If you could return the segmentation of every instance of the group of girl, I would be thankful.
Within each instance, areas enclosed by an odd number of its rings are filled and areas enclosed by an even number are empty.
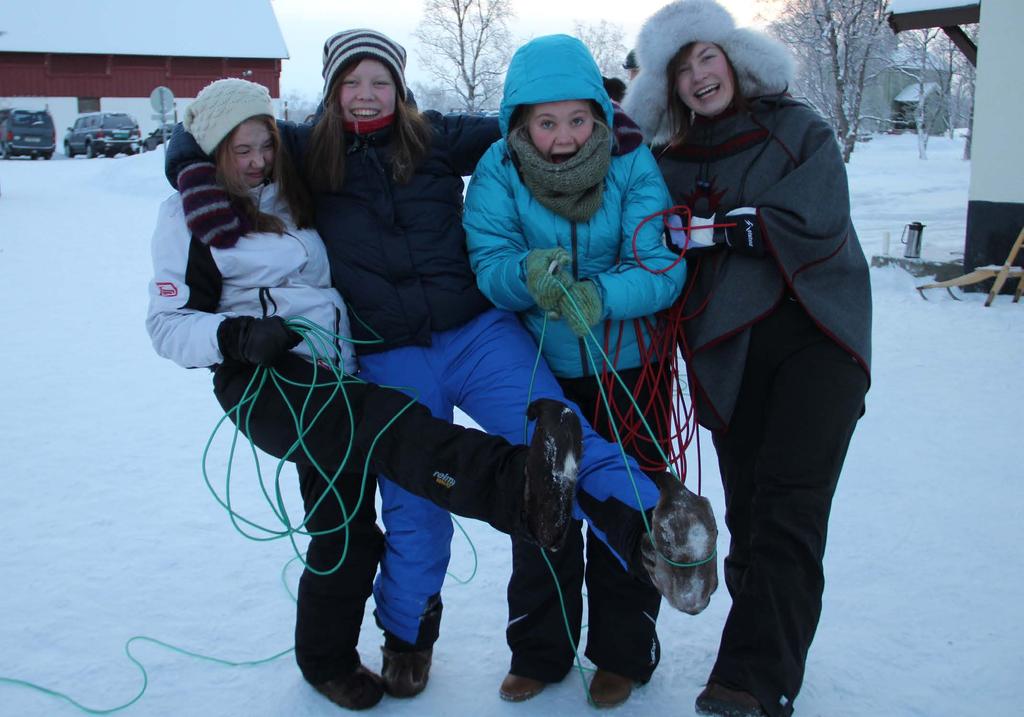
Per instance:
[[[703,610],[717,584],[715,522],[707,499],[692,494],[665,469],[672,438],[672,362],[683,355],[697,419],[712,432],[724,484],[730,543],[724,575],[733,603],[707,686],[697,699],[698,713],[714,715],[789,715],[820,612],[824,544],[831,499],[868,383],[870,304],[866,265],[850,220],[844,168],[830,128],[813,111],[786,95],[791,69],[784,51],[766,36],[739,28],[714,0],[678,0],[645,22],[635,50],[641,68],[624,104],[655,150],[631,140],[593,59],[579,40],[558,34],[522,46],[511,60],[498,119],[418,112],[405,89],[405,49],[372,29],[339,32],[324,43],[324,104],[311,125],[276,124],[267,91],[243,80],[220,80],[200,92],[168,150],[168,174],[180,192],[163,204],[156,234],[148,327],[158,352],[188,367],[214,366],[214,394],[238,426],[264,451],[297,463],[310,541],[298,596],[296,655],[302,674],[322,695],[354,710],[425,689],[440,621],[453,513],[480,518],[512,536],[513,570],[508,590],[511,666],[498,691],[508,701],[529,699],[570,671],[581,631],[584,582],[588,607],[587,656],[597,667],[588,692],[596,706],[618,705],[650,678],[661,657],[655,625],[661,598],[689,614]],[[384,643],[381,676],[363,666],[355,647],[371,582]],[[282,390],[249,395],[251,381],[268,371],[284,377]],[[299,427],[290,408],[311,401],[317,422]],[[489,434],[450,425],[458,405]],[[645,431],[618,431],[626,414],[644,419]],[[374,476],[382,504],[383,537],[373,503]],[[697,249],[697,224],[712,238]],[[473,175],[463,206],[463,176]]]

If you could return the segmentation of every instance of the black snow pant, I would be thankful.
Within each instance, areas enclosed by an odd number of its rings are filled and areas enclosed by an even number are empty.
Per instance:
[[[796,300],[786,297],[772,314],[752,328],[746,364],[738,400],[726,432],[713,435],[723,481],[726,506],[725,520],[732,540],[724,565],[724,578],[733,602],[725,624],[711,680],[752,693],[771,717],[789,715],[803,680],[806,658],[819,621],[824,583],[823,560],[832,499],[856,422],[861,414],[869,379],[854,358],[823,334]]]
[[[352,450],[332,493],[313,511],[308,528],[318,533],[343,523],[340,498],[349,512],[357,506],[364,463],[369,455],[369,479],[348,532],[348,555],[337,573],[319,577],[307,569],[300,580],[296,634],[296,656],[304,678],[315,684],[346,675],[360,663],[356,648],[364,608],[383,548],[383,537],[375,521],[375,475],[382,472],[399,485],[455,514],[485,521],[500,531],[523,536],[522,513],[527,449],[477,430],[457,426],[431,416],[427,409],[399,392],[360,382],[346,383],[343,393],[336,391],[329,371],[319,370],[311,398],[306,387],[280,382],[285,397],[270,381],[239,413],[231,410],[239,404],[256,369],[251,366],[226,361],[214,372],[214,395],[233,420],[263,452],[296,463],[307,514],[328,485],[315,469],[316,464],[330,477],[342,462],[350,443]],[[311,539],[306,561],[318,570],[326,570],[338,563],[346,538],[343,530]],[[313,364],[290,353],[275,368],[289,381],[310,384],[314,376]],[[292,447],[298,437],[292,411],[298,413],[305,406],[306,417],[322,412],[303,437],[308,453]]]
[[[510,673],[551,683],[562,680],[572,667],[575,657],[573,645],[579,643],[583,611],[582,588],[586,582],[588,617],[586,656],[598,667],[646,684],[660,660],[660,645],[655,628],[662,595],[651,584],[629,574],[602,541],[588,534],[585,542],[580,520],[572,522],[565,545],[558,552],[545,551],[521,539],[512,538],[513,566],[508,588],[509,620],[505,636],[512,653]],[[599,434],[610,441],[616,440],[607,420],[607,412],[593,376],[571,379],[558,379],[568,400],[575,402]],[[627,444],[627,451],[643,465],[665,465],[654,448],[642,441]],[[637,383],[641,369],[620,371],[624,383],[632,389]],[[616,407],[629,406],[627,394],[617,382],[613,396]],[[568,634],[559,594],[554,582],[556,575],[568,620]],[[646,395],[636,400],[643,407]]]

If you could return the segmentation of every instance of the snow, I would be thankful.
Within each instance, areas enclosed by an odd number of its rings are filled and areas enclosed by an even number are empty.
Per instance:
[[[922,83],[915,82],[908,85],[895,96],[892,102],[899,102],[916,103],[922,94],[926,97],[940,90],[938,83],[934,82],[923,83],[923,91],[922,93]]]
[[[25,52],[247,58],[288,58],[288,52],[270,0],[178,0],[150,5],[126,3],[122,0],[90,0],[85,6],[62,0],[34,0],[27,2],[4,2],[3,25],[0,34],[0,52]],[[41,23],[40,18],[53,19]]]
[[[154,355],[143,327],[150,267],[149,240],[159,203],[169,192],[161,173],[161,151],[131,158],[0,162],[0,335],[4,339],[0,380],[0,450],[5,474],[0,489],[0,676],[42,684],[98,709],[129,702],[142,688],[142,675],[123,652],[127,640],[140,634],[207,655],[240,662],[265,658],[291,647],[294,606],[280,576],[292,591],[299,573],[287,541],[255,542],[241,538],[203,483],[199,458],[219,415],[207,371],[182,369]],[[913,288],[916,280],[896,267],[871,270],[875,304],[873,385],[846,462],[831,520],[823,614],[796,709],[799,716],[1018,714],[1022,669],[1024,573],[1018,540],[1023,512],[1019,397],[1024,394],[1024,307],[1003,296],[984,309],[984,294],[967,294],[961,303],[936,290],[924,301]],[[385,698],[375,715],[591,715],[578,671],[524,705],[503,704],[496,691],[507,669],[505,585],[510,569],[509,540],[479,522],[462,520],[477,553],[460,534],[455,538],[442,632],[426,692],[409,702]],[[857,147],[850,169],[856,223],[868,254],[879,252],[888,231],[897,254],[899,231],[909,221],[925,222],[924,256],[947,259],[962,252],[969,170],[959,140],[932,137],[928,162],[917,161],[915,136],[879,136]],[[339,714],[303,681],[290,655],[253,667],[229,667],[176,653],[153,643],[135,641],[131,649],[149,673],[145,693],[124,715],[303,716]],[[616,715],[688,715],[714,659],[729,599],[723,585],[702,614],[689,617],[663,605],[659,626],[664,658],[655,675]],[[0,681],[0,713],[19,717],[80,715],[80,710],[54,697]],[[719,518],[718,558],[729,549],[711,441],[702,433],[703,487]],[[232,499],[240,512],[274,524],[244,463],[232,478]],[[365,663],[379,670],[381,642],[370,604],[359,647]],[[301,512],[288,470],[282,487],[293,517]],[[210,463],[212,482],[224,492],[223,450]]]
[[[889,0],[888,11],[893,14],[899,14],[965,7],[980,5],[979,0]]]

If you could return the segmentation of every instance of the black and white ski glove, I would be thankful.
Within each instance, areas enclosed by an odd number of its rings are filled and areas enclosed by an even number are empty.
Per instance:
[[[218,327],[217,336],[218,345],[225,359],[231,359],[242,363],[267,367],[272,366],[301,341],[300,335],[288,327],[283,319],[279,317],[259,318],[244,316],[226,318]]]
[[[724,223],[736,225],[724,227],[724,235],[727,246],[735,253],[753,257],[762,257],[764,253],[764,246],[761,234],[756,208],[750,207],[742,207],[726,212]]]

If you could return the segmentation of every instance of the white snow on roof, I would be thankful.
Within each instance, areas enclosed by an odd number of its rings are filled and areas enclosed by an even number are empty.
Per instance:
[[[82,5],[65,0],[27,0],[23,2],[5,2],[0,21],[0,52],[31,52],[208,57],[226,57],[283,59],[288,57],[288,51],[269,0],[174,0],[150,4],[130,3],[123,0],[90,0]]]
[[[914,82],[903,89],[894,99],[895,102],[918,102],[920,95],[920,91],[922,87],[919,83]],[[937,82],[927,82],[923,84],[923,93],[925,97],[940,90]]]
[[[889,11],[893,14],[938,10],[971,6],[976,6],[980,4],[980,0],[890,0],[889,5]]]

